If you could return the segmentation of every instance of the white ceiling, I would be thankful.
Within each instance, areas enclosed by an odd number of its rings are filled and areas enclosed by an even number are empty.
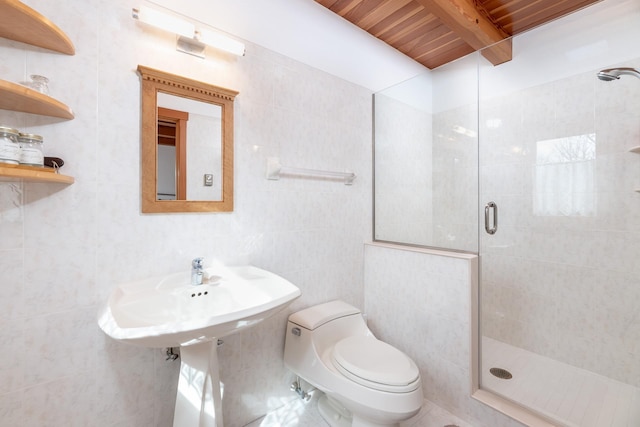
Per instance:
[[[166,8],[245,40],[277,52],[306,64],[367,88],[375,92],[383,89],[429,70],[416,62],[318,4],[313,0],[149,0],[149,2]]]
[[[163,7],[239,38],[261,46],[377,92],[419,75],[423,75],[429,80],[437,74],[450,73],[454,63],[433,72],[312,0],[132,0],[132,8],[145,1]],[[535,29],[514,38],[514,60],[494,69],[512,76],[521,76],[529,84],[538,84],[551,78],[555,79],[637,56],[640,31],[640,0],[604,0],[583,10],[544,26],[544,30]],[[566,64],[559,76],[559,62]],[[442,86],[450,90],[456,82]],[[505,75],[498,79],[504,83]],[[545,67],[554,69],[542,71]]]

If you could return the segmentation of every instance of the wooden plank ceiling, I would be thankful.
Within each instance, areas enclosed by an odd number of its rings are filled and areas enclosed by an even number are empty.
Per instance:
[[[601,0],[314,0],[320,4],[427,67],[432,69],[489,46],[481,53],[495,65],[511,60],[511,41],[509,37],[576,11]]]

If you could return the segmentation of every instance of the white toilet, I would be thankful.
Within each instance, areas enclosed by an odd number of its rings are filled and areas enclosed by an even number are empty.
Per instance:
[[[390,345],[376,339],[365,323],[360,310],[342,301],[338,300],[311,307],[290,315],[287,327],[284,357],[285,365],[298,376],[325,393],[318,404],[321,415],[333,427],[397,426],[399,422],[410,418],[418,412],[423,402],[421,380],[418,368],[408,356]]]

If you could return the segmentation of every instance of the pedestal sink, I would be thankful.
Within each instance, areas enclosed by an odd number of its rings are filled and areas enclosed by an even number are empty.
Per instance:
[[[113,292],[99,314],[98,323],[106,334],[116,340],[145,347],[180,347],[181,364],[173,427],[222,427],[222,407],[217,356],[217,339],[254,325],[283,309],[300,295],[300,290],[288,281],[270,272],[251,266],[236,267],[218,267],[204,270],[210,282],[195,286],[190,285],[190,273],[186,272],[121,284]]]

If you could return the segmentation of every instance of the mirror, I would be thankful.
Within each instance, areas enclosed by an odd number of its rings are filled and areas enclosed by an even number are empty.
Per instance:
[[[157,200],[187,200],[218,201],[222,200],[222,161],[221,157],[222,145],[221,106],[158,92],[157,105],[157,133],[158,177],[156,195]]]
[[[197,212],[233,212],[233,101],[238,92],[138,65],[138,71],[142,79],[142,213]]]

